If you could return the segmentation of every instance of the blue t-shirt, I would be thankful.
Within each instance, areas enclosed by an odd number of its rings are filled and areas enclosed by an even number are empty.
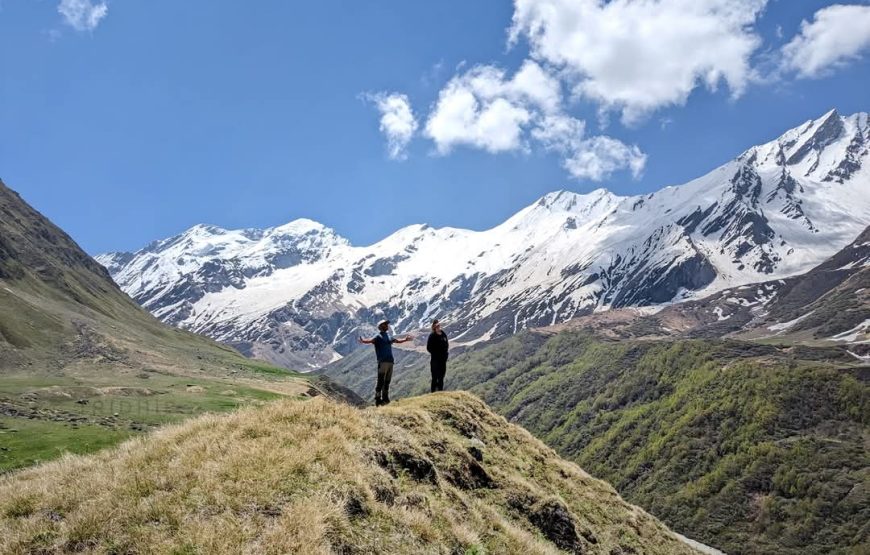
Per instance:
[[[387,332],[382,332],[373,338],[374,345],[378,362],[394,362],[394,360],[391,346],[394,340],[393,338],[390,338]]]

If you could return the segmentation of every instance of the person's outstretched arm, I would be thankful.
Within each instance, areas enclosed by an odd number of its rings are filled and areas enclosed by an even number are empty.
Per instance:
[[[402,343],[407,342],[413,340],[413,337],[407,334],[404,338],[400,339],[393,339],[393,343]]]
[[[363,344],[372,344],[374,341],[371,339],[365,339],[360,336],[358,338],[358,343]]]

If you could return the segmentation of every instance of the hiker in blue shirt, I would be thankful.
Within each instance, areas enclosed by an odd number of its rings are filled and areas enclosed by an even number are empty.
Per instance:
[[[376,406],[386,405],[390,403],[389,394],[389,387],[392,375],[394,360],[392,349],[392,343],[402,343],[413,340],[412,336],[408,335],[401,339],[392,338],[388,334],[390,320],[381,320],[377,326],[380,333],[371,339],[358,338],[358,342],[362,344],[374,344],[378,365],[378,370],[375,401]]]

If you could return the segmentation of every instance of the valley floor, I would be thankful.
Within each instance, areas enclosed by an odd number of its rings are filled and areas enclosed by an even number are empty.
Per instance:
[[[265,377],[254,372],[233,379],[202,375],[175,375],[154,370],[148,371],[124,372],[114,367],[110,372],[96,364],[90,371],[39,373],[0,373],[0,473],[55,459],[66,453],[89,453],[166,424],[173,423],[207,412],[224,412],[248,405],[258,405],[281,397],[306,398],[320,393],[309,380],[287,373]]]

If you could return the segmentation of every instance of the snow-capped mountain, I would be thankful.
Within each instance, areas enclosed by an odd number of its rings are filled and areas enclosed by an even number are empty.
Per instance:
[[[433,316],[447,320],[452,338],[465,343],[514,332],[525,327],[551,324],[612,307],[653,305],[700,297],[730,287],[803,273],[850,243],[870,222],[870,126],[866,112],[844,117],[832,111],[742,155],[699,179],[643,196],[621,197],[601,189],[583,195],[565,191],[550,193],[490,230],[478,231],[417,225],[404,228],[372,246],[355,246],[318,222],[299,220],[267,230],[229,230],[199,224],[178,236],[155,242],[136,253],[110,253],[98,257],[125,291],[161,319],[235,345],[247,353],[300,369],[316,367],[350,352],[359,329],[370,331],[372,322],[386,315],[400,332],[425,327]]]

